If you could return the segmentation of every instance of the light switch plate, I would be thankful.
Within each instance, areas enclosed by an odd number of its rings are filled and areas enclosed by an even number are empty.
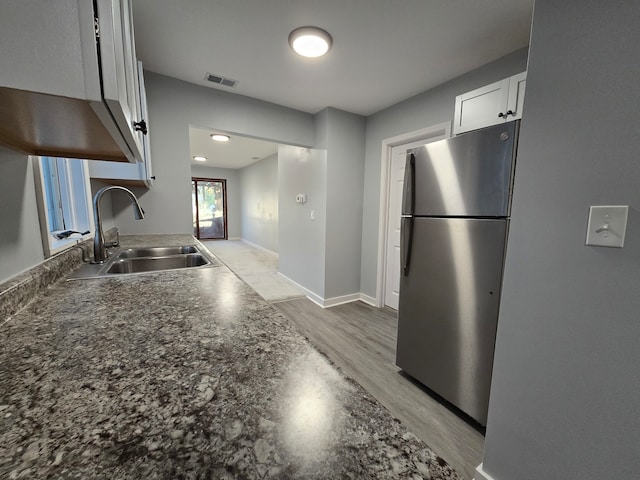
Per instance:
[[[622,248],[624,244],[628,214],[628,205],[618,205],[616,206],[590,206],[589,217],[586,240],[586,245],[597,246],[615,247]]]

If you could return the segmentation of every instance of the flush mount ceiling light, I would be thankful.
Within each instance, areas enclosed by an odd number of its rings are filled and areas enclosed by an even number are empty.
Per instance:
[[[204,162],[208,159],[207,158],[203,156],[194,156],[193,158],[195,161]]]
[[[230,137],[228,135],[220,134],[212,134],[210,135],[212,139],[213,140],[219,142],[225,142],[229,141]]]
[[[332,38],[330,34],[317,27],[308,26],[295,29],[290,34],[288,40],[291,47],[295,52],[302,56],[309,57],[319,57],[324,55],[328,52],[332,45]]]

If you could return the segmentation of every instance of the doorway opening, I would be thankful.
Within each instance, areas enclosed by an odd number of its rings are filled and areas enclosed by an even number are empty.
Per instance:
[[[400,274],[400,225],[405,159],[407,149],[435,141],[450,137],[451,126],[450,122],[443,123],[386,139],[382,141],[381,186],[379,232],[376,303],[378,307],[388,306],[398,310]]]
[[[192,176],[192,204],[194,236],[201,240],[227,239],[227,204],[226,179],[198,178]]]

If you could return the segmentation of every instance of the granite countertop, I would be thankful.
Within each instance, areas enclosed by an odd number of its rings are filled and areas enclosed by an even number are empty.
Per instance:
[[[367,479],[455,479],[460,478],[417,437],[405,430],[376,400],[332,366],[293,326],[223,265],[113,278],[56,282],[0,327],[0,478],[129,479],[230,479],[234,478]],[[122,237],[122,246],[157,245],[194,242],[191,236],[151,237]]]

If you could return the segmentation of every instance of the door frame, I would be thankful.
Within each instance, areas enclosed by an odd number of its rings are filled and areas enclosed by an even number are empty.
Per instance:
[[[382,140],[381,155],[380,197],[379,212],[378,245],[376,290],[375,307],[382,308],[385,304],[386,275],[387,257],[387,232],[389,224],[389,204],[390,200],[392,148],[413,142],[424,141],[424,143],[451,137],[451,121],[449,121],[390,137]]]
[[[223,216],[224,236],[223,238],[209,239],[202,239],[205,240],[227,240],[228,238],[227,216],[228,212],[227,207],[227,185],[226,179],[218,178],[191,177],[191,183],[200,181],[207,182],[217,182],[222,183],[223,187]],[[199,227],[198,228],[198,233],[197,237],[200,241]],[[197,224],[199,224],[199,220],[197,217],[196,220]],[[197,189],[196,191],[196,200],[197,198]],[[199,209],[197,206],[198,210],[198,216],[199,214]]]

